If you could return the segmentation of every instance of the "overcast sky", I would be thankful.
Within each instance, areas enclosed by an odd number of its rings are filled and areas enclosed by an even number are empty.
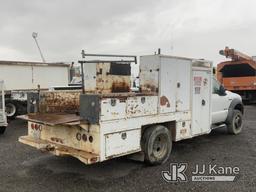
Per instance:
[[[46,60],[50,62],[57,61],[76,61],[81,57],[80,53],[82,48],[88,52],[93,53],[111,53],[134,54],[139,55],[152,54],[159,46],[162,50],[162,53],[195,58],[203,58],[214,61],[215,64],[225,58],[219,55],[218,51],[226,46],[234,47],[251,55],[256,55],[256,13],[255,15],[256,4],[256,0],[134,0],[22,0],[11,0],[5,1],[1,0],[0,5],[0,60],[23,60],[40,61],[40,56],[34,41],[31,35],[33,31],[38,32],[38,40]]]

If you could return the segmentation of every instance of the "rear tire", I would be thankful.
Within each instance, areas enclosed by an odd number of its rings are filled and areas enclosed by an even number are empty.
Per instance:
[[[237,110],[233,110],[233,112],[232,116],[227,122],[227,130],[229,134],[237,135],[238,134],[242,131],[243,123],[243,116],[241,111]]]
[[[156,125],[145,129],[142,139],[142,147],[144,154],[145,158],[145,162],[151,165],[157,165],[165,163],[168,159],[170,155],[172,148],[171,134],[167,128],[161,125]]]
[[[6,129],[7,128],[3,126],[1,127],[0,128],[0,134],[4,134],[4,133]]]

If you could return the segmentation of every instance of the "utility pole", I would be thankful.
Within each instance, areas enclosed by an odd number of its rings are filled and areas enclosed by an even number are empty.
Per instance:
[[[39,51],[42,61],[44,64],[46,62],[41,50],[38,43],[37,39],[36,39],[38,35],[38,33],[34,32],[33,31],[32,36],[34,39]]]

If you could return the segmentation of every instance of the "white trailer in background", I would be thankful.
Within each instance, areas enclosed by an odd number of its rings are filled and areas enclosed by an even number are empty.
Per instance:
[[[32,91],[43,90],[48,90],[52,86],[63,86],[67,85],[70,81],[70,65],[62,63],[48,63],[32,62],[10,61],[0,61],[0,79],[4,80],[6,89],[5,90],[6,107],[7,117],[14,117],[18,114],[22,114],[26,113],[27,108],[26,107],[27,93]]]
[[[0,134],[3,134],[4,133],[7,126],[7,119],[5,111],[5,101],[4,86],[4,81],[1,80],[0,83]]]

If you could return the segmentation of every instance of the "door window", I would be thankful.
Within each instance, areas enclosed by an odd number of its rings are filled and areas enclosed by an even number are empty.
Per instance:
[[[219,94],[220,86],[219,82],[214,78],[213,77],[212,91],[213,94]]]

